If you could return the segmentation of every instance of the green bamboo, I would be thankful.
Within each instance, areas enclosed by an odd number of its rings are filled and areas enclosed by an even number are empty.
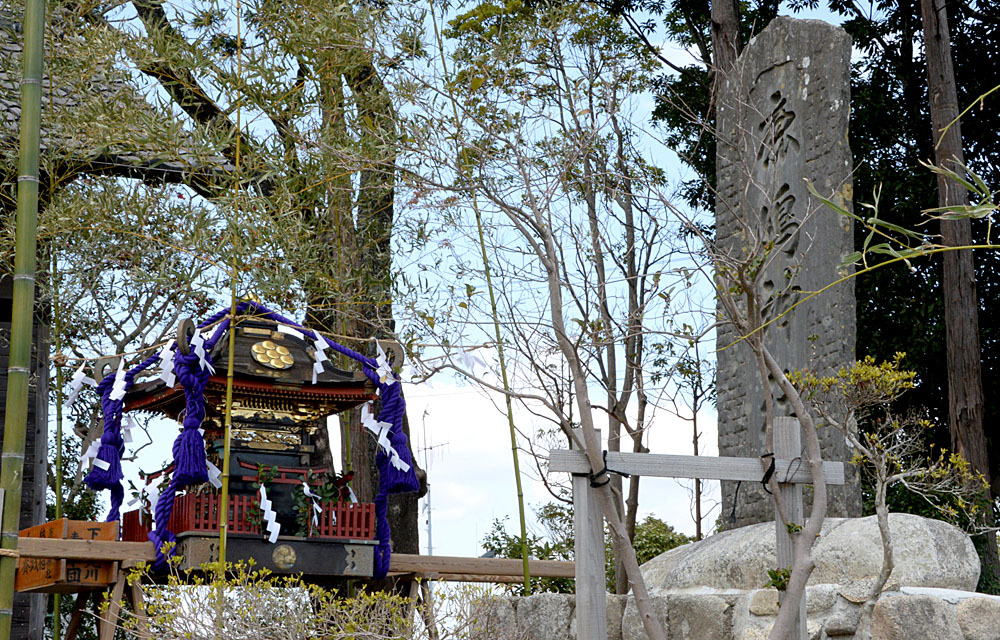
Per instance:
[[[56,365],[56,416],[55,489],[55,520],[63,517],[63,475],[62,458],[63,436],[63,386],[64,382],[63,365]],[[61,354],[62,346],[61,342],[62,328],[60,300],[59,273],[56,255],[53,248],[50,258],[50,270],[53,286],[52,304],[53,308],[53,327],[55,350],[56,354]],[[53,597],[53,637],[58,640],[62,637],[60,609],[61,609],[61,594],[57,593]]]
[[[0,548],[12,550],[17,549],[27,419],[33,326],[34,284],[36,268],[41,92],[45,6],[44,0],[26,0],[24,24],[23,73],[21,88],[21,129],[16,218],[12,318],[0,485],[5,491],[0,529]],[[0,559],[0,639],[9,638],[11,633],[16,557],[4,554]]]
[[[233,396],[236,329],[237,285],[238,279],[234,253],[233,272],[231,282],[231,297],[228,351],[228,365],[224,417],[224,450],[222,462],[222,486],[220,496],[219,548],[220,576],[224,572],[227,555],[228,512],[232,417],[232,402]]]
[[[232,256],[230,322],[228,330],[228,363],[224,416],[224,443],[222,465],[222,485],[220,495],[219,557],[219,582],[223,582],[227,556],[229,480],[230,468],[233,388],[234,384],[234,366],[237,318],[236,320],[238,275],[237,260],[237,234],[236,221],[231,219],[230,226]],[[240,171],[241,137],[238,133],[241,129],[241,109],[238,102],[236,113],[235,171],[234,202],[234,210],[238,214],[240,203]],[[240,0],[236,1],[237,79],[242,75],[242,33]]]
[[[531,591],[525,515],[523,493],[517,448],[516,431],[513,416],[511,397],[495,296],[482,225],[481,213],[474,195],[473,208],[475,213],[485,277],[490,300],[503,386],[510,434],[514,471],[518,501],[524,584],[524,595],[530,595]],[[435,36],[438,42],[442,66],[447,77],[447,66],[444,53],[445,49],[438,26],[435,12],[431,11],[431,15]],[[456,124],[461,123],[452,89],[452,83],[447,83],[449,96]]]
[[[523,493],[519,463],[515,425],[513,416],[512,403],[495,296],[483,230],[480,209],[474,204],[473,208],[475,213],[484,270],[490,302],[503,387],[505,394],[506,409],[509,427],[519,512],[520,531],[524,584],[524,595],[531,595],[531,590],[525,514]]]

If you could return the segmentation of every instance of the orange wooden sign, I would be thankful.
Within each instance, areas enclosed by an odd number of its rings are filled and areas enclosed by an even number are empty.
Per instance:
[[[15,590],[26,592],[69,593],[107,587],[116,580],[117,566],[116,562],[39,558],[19,558],[15,581]],[[20,532],[21,537],[86,540],[118,540],[118,523],[105,523],[69,520],[64,518],[26,529]]]

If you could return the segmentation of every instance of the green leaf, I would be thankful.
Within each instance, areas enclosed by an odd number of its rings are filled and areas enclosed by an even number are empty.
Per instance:
[[[845,256],[844,257],[841,263],[841,266],[846,266],[854,264],[861,260],[863,256],[861,252],[856,251]]]
[[[470,90],[475,93],[483,84],[485,80],[483,77],[473,77],[470,82]]]
[[[887,222],[873,217],[868,220],[874,224],[883,227],[912,238],[922,238],[921,234],[904,228],[898,225]]]
[[[811,194],[819,200],[825,205],[842,215],[849,217],[858,221],[863,222],[862,218],[830,200],[820,195],[813,185],[810,180],[806,180],[807,188]]]

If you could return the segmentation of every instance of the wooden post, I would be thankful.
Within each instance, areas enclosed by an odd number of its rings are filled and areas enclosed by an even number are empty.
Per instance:
[[[113,640],[120,616],[120,612],[124,593],[124,588],[127,582],[127,578],[124,572],[120,572],[119,578],[111,592],[110,602],[105,614],[107,618],[99,619],[100,634],[99,635],[100,640]]]
[[[82,617],[87,603],[91,598],[91,592],[82,592],[77,595],[71,615],[70,620],[67,626],[65,640],[76,640],[77,635],[82,621]],[[57,638],[54,640],[61,640]]]
[[[776,459],[794,460],[798,459],[802,468],[808,468],[808,461],[802,458],[801,445],[801,429],[798,419],[789,417],[777,417],[774,421],[774,455]],[[781,483],[785,476],[775,476],[779,482],[778,489],[788,522],[801,526],[804,522],[804,514],[801,484]],[[777,568],[791,568],[794,558],[794,551],[792,538],[775,508],[776,546]],[[799,629],[798,636],[801,640],[807,640],[806,596],[803,592],[799,606],[798,618],[795,627]],[[784,591],[779,593],[779,600],[784,600]]]
[[[577,619],[579,640],[606,639],[606,616],[603,580],[603,551],[601,512],[586,474],[590,469],[589,459],[580,451],[552,450],[549,459],[549,471],[573,473],[574,508],[576,539]],[[611,467],[625,473],[653,477],[692,478],[759,482],[763,473],[760,458],[711,457],[619,452],[609,452],[605,458]],[[788,518],[800,526],[804,520],[800,485],[813,483],[809,465],[801,456],[801,432],[798,421],[793,418],[777,418],[775,422],[775,474]],[[783,524],[776,518],[776,546],[778,567],[790,567],[793,559],[791,538]],[[845,484],[844,464],[840,462],[823,462],[824,481],[829,485]],[[797,640],[806,638],[805,595],[800,602]],[[590,622],[600,616],[600,623]],[[589,524],[584,515],[590,515]]]
[[[151,637],[148,618],[146,614],[144,595],[140,581],[137,579],[131,583],[131,600],[134,612],[137,618],[136,627],[137,635],[140,640],[149,640]]]
[[[603,522],[603,513],[596,491],[590,487],[590,480],[588,474],[572,474],[572,484],[574,513],[576,585],[575,610],[578,640],[607,640],[607,632],[605,576]]]

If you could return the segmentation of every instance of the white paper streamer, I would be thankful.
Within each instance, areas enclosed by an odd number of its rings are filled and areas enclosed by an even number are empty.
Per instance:
[[[285,325],[279,324],[277,329],[279,333],[281,333],[299,338],[301,340],[305,340],[305,336],[299,331],[292,327]]]
[[[403,461],[392,445],[388,437],[391,427],[391,423],[376,420],[371,410],[371,402],[362,406],[361,421],[363,426],[374,434],[379,445],[386,455],[390,457],[390,463],[397,469],[405,473],[410,469],[410,465]]]
[[[143,522],[146,518],[146,506],[143,502],[143,496],[149,503],[150,522],[149,522],[150,527],[155,528],[157,524],[153,521],[156,510],[156,502],[160,497],[160,493],[154,485],[148,484],[140,490],[137,496],[128,501],[128,506],[132,506],[139,502],[139,524],[143,524]]]
[[[316,352],[314,357],[317,362],[322,362],[328,359],[325,353],[325,349],[329,347],[325,339],[321,335],[315,339],[314,344]]]
[[[83,455],[81,459],[81,469],[88,468],[92,460],[96,460],[100,445],[100,441],[95,439],[89,446],[87,450]]]
[[[94,379],[86,376],[84,372],[84,368],[85,364],[81,364],[77,371],[71,376],[70,385],[71,390],[65,401],[64,407],[68,410],[74,403],[82,388],[85,384],[92,387],[96,387],[97,383]]]
[[[156,525],[155,518],[156,505],[158,501],[160,492],[155,485],[147,485],[145,488],[145,492],[150,505],[150,516],[151,520],[150,524],[154,529]]]
[[[371,403],[367,403],[362,407],[361,420],[363,426],[374,434],[379,445],[388,456],[393,449],[390,441],[388,435],[391,428],[391,423],[376,420],[371,409]]]
[[[127,414],[124,417],[124,423],[122,429],[122,435],[124,444],[133,442],[131,431],[138,427],[131,415]]]
[[[199,330],[196,330],[194,335],[191,339],[190,343],[190,347],[199,358],[199,365],[202,370],[207,368],[210,374],[214,375],[215,371],[212,365],[207,358],[204,346],[204,339]]]
[[[319,496],[312,492],[307,482],[303,479],[302,483],[303,491],[307,498],[311,500],[312,520],[314,526],[319,527],[319,516],[322,512],[322,509],[319,503]],[[333,519],[333,524],[336,524],[336,519],[334,514]]]
[[[103,470],[108,470],[110,467],[110,463],[95,457],[93,460],[93,465]]]
[[[276,519],[276,514],[271,507],[271,502],[267,499],[265,487],[261,483],[260,490],[260,508],[262,513],[262,517],[266,525],[266,529],[269,534],[269,543],[274,544],[277,540],[280,530],[280,524]]]
[[[347,487],[349,493],[350,501],[355,504],[358,503],[358,499],[349,484]]]
[[[312,378],[312,384],[316,384],[318,375],[322,373],[324,369],[324,365],[322,363],[328,359],[325,353],[325,350],[328,346],[325,340],[322,336],[317,336],[314,343],[315,347],[313,371]]]
[[[484,370],[488,371],[489,367],[483,358],[474,350],[472,351],[464,351],[454,355],[453,359],[455,363],[465,369],[474,376],[480,375],[479,371]]]
[[[408,472],[410,469],[410,465],[403,461],[396,450],[392,449],[390,456],[390,464],[397,469],[404,473]]]
[[[160,365],[161,369],[158,378],[164,381],[168,388],[172,388],[176,382],[176,375],[174,372],[174,365],[172,348],[175,342],[172,338],[159,352]]]
[[[377,366],[376,373],[383,384],[389,386],[396,382],[393,372],[392,367],[389,363],[386,354],[376,339],[377,356],[376,359]]]
[[[222,471],[215,465],[211,461],[207,461],[208,479],[211,485],[217,489],[221,489],[222,485],[221,479]]]
[[[125,388],[126,383],[124,366],[125,366],[124,358],[119,359],[119,364],[109,397],[110,399],[115,401],[120,400],[124,397],[126,391]]]
[[[127,504],[130,508],[139,502],[139,518],[140,524],[144,524],[145,514],[145,505],[143,501],[144,496],[149,503],[149,509],[151,516],[151,526],[155,527],[155,523],[152,520],[159,494],[158,489],[153,485],[146,485],[139,490],[139,495],[131,499]]]

